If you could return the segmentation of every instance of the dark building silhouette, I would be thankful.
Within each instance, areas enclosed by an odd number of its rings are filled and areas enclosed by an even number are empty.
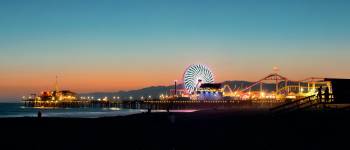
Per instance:
[[[332,91],[335,103],[350,103],[350,79],[340,79],[330,78],[326,78],[325,81],[330,81],[332,85]]]

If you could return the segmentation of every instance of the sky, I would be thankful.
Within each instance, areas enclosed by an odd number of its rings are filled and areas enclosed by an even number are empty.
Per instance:
[[[135,89],[151,86],[172,84],[175,79],[181,81],[184,70],[190,65],[199,63],[208,65],[214,73],[216,82],[221,82],[227,80],[242,80],[255,81],[272,72],[272,68],[276,66],[280,69],[279,73],[293,80],[297,80],[309,77],[327,77],[350,78],[350,44],[350,1],[341,0],[228,0],[114,0],[0,0],[0,100],[6,100],[15,99],[28,94],[53,89],[56,74],[58,76],[61,89],[69,89],[81,93],[97,91],[114,91]]]

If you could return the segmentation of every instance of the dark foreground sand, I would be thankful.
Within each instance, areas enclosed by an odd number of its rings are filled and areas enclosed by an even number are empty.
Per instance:
[[[267,149],[265,150],[276,149],[282,150],[287,149],[350,149],[350,117],[348,112],[317,113],[313,112],[284,115],[272,115],[265,112],[249,111],[210,110],[191,113],[163,113],[141,114],[123,117],[91,119],[36,118],[22,118],[0,119],[1,135],[1,141],[0,149],[113,149],[214,149]],[[170,117],[172,114],[174,118]]]

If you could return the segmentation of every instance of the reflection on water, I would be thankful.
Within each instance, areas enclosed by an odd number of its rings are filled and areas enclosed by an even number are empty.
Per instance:
[[[147,112],[147,110],[139,109],[125,109],[116,107],[104,108],[58,108],[54,107],[50,108],[46,107],[24,107],[22,103],[0,103],[0,118],[17,117],[37,117],[38,110],[39,111],[41,111],[43,117],[53,117],[76,118],[97,118],[104,117],[123,116]],[[170,110],[169,112],[175,112],[188,113],[198,111],[196,110]],[[152,112],[167,112],[166,110],[152,110]]]
[[[189,113],[199,111],[197,110],[169,110],[169,112],[174,112],[185,113]],[[167,110],[153,110],[150,112],[167,112]]]
[[[97,118],[104,117],[123,116],[140,113],[145,112],[144,110],[128,109],[123,109],[114,107],[106,108],[57,108],[39,107],[35,108],[29,107],[24,107],[22,103],[0,103],[0,118],[17,117],[36,117],[39,110],[40,112],[41,110],[43,118],[44,117],[55,117],[76,118]]]

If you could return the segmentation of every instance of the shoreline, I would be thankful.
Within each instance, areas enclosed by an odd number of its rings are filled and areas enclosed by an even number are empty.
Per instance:
[[[274,115],[260,111],[255,111],[211,109],[188,113],[169,113],[165,112],[155,113],[144,113],[125,116],[93,118],[14,118],[0,119],[0,129],[7,129],[2,132],[2,143],[13,148],[38,149],[56,148],[59,149],[83,149],[87,148],[102,149],[110,148],[135,149],[234,149],[317,149],[331,148],[334,149],[341,148],[347,144],[347,138],[342,138],[350,133],[349,112],[303,112],[284,115]]]

